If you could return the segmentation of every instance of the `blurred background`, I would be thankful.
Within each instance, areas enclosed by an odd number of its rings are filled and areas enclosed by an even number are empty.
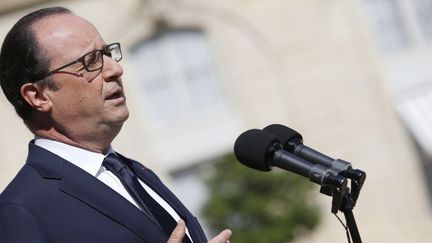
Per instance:
[[[262,128],[273,123],[285,124],[301,133],[305,144],[332,157],[350,161],[354,166],[367,172],[368,176],[354,211],[363,242],[406,242],[429,243],[432,239],[432,0],[191,0],[79,0],[59,1],[37,0],[0,0],[0,37],[1,41],[17,19],[33,10],[48,6],[64,6],[91,21],[99,30],[107,43],[120,41],[124,54],[123,65],[125,72],[123,77],[131,115],[113,146],[127,156],[141,161],[163,178],[189,208],[198,216],[210,194],[205,182],[215,168],[214,163],[232,152],[234,141],[241,132],[253,128]],[[32,137],[3,95],[0,95],[0,192],[4,189],[25,162],[28,142]],[[315,230],[295,238],[294,242],[347,242],[343,228],[330,212],[331,198],[319,193],[319,188],[313,188],[310,200],[320,208],[321,218]],[[285,191],[299,190],[288,185]]]

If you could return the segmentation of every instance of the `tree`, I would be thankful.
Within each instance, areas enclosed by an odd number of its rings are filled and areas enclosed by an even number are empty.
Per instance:
[[[302,233],[310,231],[316,227],[319,221],[319,208],[313,202],[310,196],[310,191],[314,188],[311,182],[304,178],[297,175],[276,169],[268,173],[250,169],[238,163],[233,155],[227,155],[215,164],[214,171],[206,179],[210,195],[202,210],[203,216],[211,229],[217,232],[227,227],[233,230],[232,242],[239,243],[276,243],[289,242]]]

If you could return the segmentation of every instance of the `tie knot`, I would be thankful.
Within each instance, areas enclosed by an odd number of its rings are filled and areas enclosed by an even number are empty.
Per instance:
[[[102,165],[117,176],[119,176],[120,171],[125,167],[127,166],[125,162],[123,161],[117,156],[113,153],[109,153],[105,158]]]

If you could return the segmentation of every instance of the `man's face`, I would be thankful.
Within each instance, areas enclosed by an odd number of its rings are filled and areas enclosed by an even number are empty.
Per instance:
[[[106,133],[119,130],[129,115],[123,90],[121,78],[123,71],[122,67],[108,56],[103,56],[104,65],[102,70],[88,73],[80,62],[70,66],[50,76],[59,88],[58,90],[47,90],[46,94],[49,98],[52,105],[50,115],[53,123],[57,130],[67,136],[85,136],[90,134],[97,139],[105,136],[110,137]],[[92,24],[80,17],[70,14],[60,14],[43,19],[32,26],[40,46],[51,62],[49,71],[71,62],[91,51],[102,49],[106,44],[98,32]],[[76,131],[82,131],[82,134],[75,135]]]

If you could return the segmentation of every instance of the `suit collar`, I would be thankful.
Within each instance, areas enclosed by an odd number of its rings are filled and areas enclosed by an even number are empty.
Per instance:
[[[84,149],[79,147],[73,146],[68,144],[45,138],[35,137],[34,144],[47,150],[55,154],[79,167],[94,176],[97,176],[98,172],[100,172],[101,166],[105,156],[104,154]],[[107,154],[114,151],[109,147]]]
[[[29,144],[29,151],[28,156],[25,164],[30,166],[37,170],[41,176],[47,179],[61,179],[63,171],[63,162],[64,160],[60,157],[34,144],[34,139]]]

